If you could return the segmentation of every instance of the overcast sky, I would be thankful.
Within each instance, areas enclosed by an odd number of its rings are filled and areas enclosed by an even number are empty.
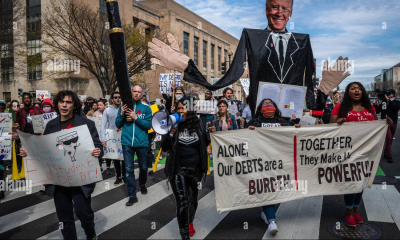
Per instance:
[[[295,0],[293,14],[287,25],[289,31],[310,34],[314,56],[317,60],[317,77],[322,77],[321,62],[325,59],[335,60],[340,56],[345,56],[354,61],[354,73],[341,84],[342,90],[350,81],[359,81],[366,84],[373,81],[374,77],[380,74],[381,69],[389,68],[400,62],[400,0]],[[265,16],[265,0],[175,0],[197,14],[239,39],[243,28],[260,28],[264,29],[267,25],[267,20]],[[295,26],[291,30],[290,26]]]

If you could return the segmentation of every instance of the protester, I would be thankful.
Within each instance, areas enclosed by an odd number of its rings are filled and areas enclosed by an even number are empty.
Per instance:
[[[248,97],[246,99],[246,103],[247,103],[244,109],[243,110],[241,118],[241,129],[244,129],[252,118],[252,116],[249,104],[248,105],[248,101],[251,99]]]
[[[137,154],[139,169],[140,167],[139,180],[139,184],[142,194],[147,194],[146,182],[147,178],[147,148],[149,147],[148,136],[148,131],[151,127],[152,112],[149,106],[142,103],[141,100],[143,89],[138,85],[132,86],[133,110],[129,109],[126,104],[119,108],[115,124],[117,128],[123,128],[121,141],[126,170],[126,180],[129,197],[129,200],[126,204],[126,206],[131,206],[138,201],[136,194],[136,190],[134,168],[134,155]],[[127,121],[125,117],[130,117],[133,121]]]
[[[213,118],[209,124],[209,131],[211,132],[220,131],[237,130],[238,128],[236,123],[235,118],[232,114],[229,113],[228,108],[228,103],[224,100],[222,100],[218,102],[217,106],[219,110],[218,111],[213,117]],[[216,123],[214,122],[216,119]]]
[[[20,103],[20,109],[23,108],[24,108],[24,103]]]
[[[47,113],[54,112],[54,108],[53,103],[50,99],[45,99],[44,101],[43,99],[42,106],[42,111],[43,113]]]
[[[377,114],[381,113],[381,119],[385,119],[387,115],[389,117],[390,117],[393,122],[394,123],[390,126],[388,128],[385,142],[384,157],[389,163],[393,163],[392,146],[393,141],[395,134],[397,126],[398,117],[398,113],[400,109],[400,101],[395,100],[395,94],[396,94],[395,90],[391,89],[386,93],[388,94],[385,94],[386,102],[380,104],[375,99],[374,104]],[[386,105],[384,108],[384,104]]]
[[[329,124],[331,119],[331,113],[333,109],[341,100],[341,96],[337,89],[336,90],[332,92],[331,97],[333,100],[334,101],[329,101],[329,99],[327,99],[326,106],[324,110],[323,119],[324,124]]]
[[[32,119],[31,116],[37,115],[41,114],[41,109],[36,107],[32,107],[32,97],[30,93],[24,93],[22,97],[24,106],[23,108],[20,108],[16,115],[17,119],[17,123],[19,124],[19,130],[24,132],[27,133],[34,134],[32,123]]]
[[[110,97],[110,99],[112,103],[109,107],[104,110],[103,114],[101,127],[100,132],[100,136],[102,143],[103,147],[106,148],[107,146],[106,125],[107,127],[108,125],[107,129],[117,130],[115,131],[119,132],[122,129],[118,129],[115,124],[115,120],[116,120],[118,114],[118,110],[121,104],[121,97],[119,92],[113,92]],[[125,184],[125,174],[126,174],[124,161],[119,160],[115,160],[113,161],[116,174],[116,180],[114,183],[115,186],[121,184],[122,180]],[[121,173],[121,161],[122,163],[122,176]],[[106,161],[107,166],[109,166],[107,161],[109,161],[107,158]]]
[[[17,121],[16,114],[18,111],[20,107],[20,105],[18,101],[16,100],[12,100],[11,105],[11,107],[10,112],[12,113],[13,123],[16,123]]]
[[[92,105],[94,101],[93,97],[89,97],[91,96],[87,97],[86,101],[87,99],[87,101],[83,110],[84,114],[87,115],[87,114],[91,109],[92,111]]]
[[[37,108],[41,108],[41,104],[39,103],[34,103],[34,107]]]
[[[333,110],[332,109],[331,123],[336,123],[340,125],[347,122],[373,121],[378,119],[376,114],[375,109],[371,104],[367,93],[364,87],[361,83],[357,82],[353,82],[348,84],[345,91],[342,102],[337,104]],[[355,227],[356,224],[363,223],[362,217],[358,214],[358,210],[362,197],[363,192],[353,194],[345,194],[344,199],[346,210],[345,216],[347,224],[351,227]],[[387,122],[390,126],[393,123],[390,117],[386,117]]]
[[[6,104],[2,102],[0,102],[0,113],[8,113],[6,106]]]
[[[253,119],[249,121],[248,125],[248,129],[253,130],[257,127],[277,127],[294,125],[296,127],[300,127],[300,125],[293,122],[291,120],[288,122],[282,118],[281,112],[277,106],[275,102],[267,98],[268,99],[263,99],[257,108],[255,115]],[[271,235],[275,235],[278,231],[277,224],[276,225],[275,205],[268,205],[262,207],[261,217],[265,222],[268,226],[267,233],[268,231]],[[292,116],[292,119],[295,119],[295,116]]]
[[[187,96],[186,95],[184,90],[181,86],[177,87],[176,86],[174,83],[171,88],[171,96],[169,96],[165,94],[163,94],[163,97],[166,101],[165,107],[169,113],[174,113],[175,106],[179,100],[180,99]],[[174,104],[172,104],[172,94],[175,89],[175,95]]]
[[[168,152],[168,156],[166,161],[165,172],[170,182],[176,200],[177,210],[177,218],[182,239],[190,239],[195,233],[193,222],[198,204],[198,187],[197,183],[201,181],[207,172],[208,166],[207,152],[206,149],[210,142],[208,136],[202,128],[201,120],[197,117],[194,109],[189,109],[185,107],[185,101],[191,101],[189,97],[180,98],[176,107],[177,112],[183,117],[183,122],[179,124],[177,128],[172,128],[169,134],[163,136],[161,146],[163,151]]]
[[[11,102],[7,102],[6,107],[6,109],[9,113],[11,109]]]
[[[87,112],[86,116],[93,117],[93,115],[98,109],[98,103],[99,102],[95,101],[91,103],[91,110]]]

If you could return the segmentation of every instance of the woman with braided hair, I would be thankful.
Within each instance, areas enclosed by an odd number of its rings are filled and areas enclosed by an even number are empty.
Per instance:
[[[209,123],[209,131],[212,132],[218,131],[237,130],[238,128],[235,119],[233,115],[229,113],[228,108],[228,103],[224,100],[220,100],[217,105],[218,109],[218,112],[214,115],[212,119]]]

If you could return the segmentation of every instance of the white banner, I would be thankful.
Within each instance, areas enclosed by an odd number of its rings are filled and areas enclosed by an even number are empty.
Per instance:
[[[44,90],[36,90],[36,98],[38,98],[42,100],[43,101],[44,99],[51,98],[51,94],[50,91]]]
[[[289,127],[265,128],[257,128],[253,130],[222,131],[211,134],[215,173],[214,176],[217,208],[219,212],[264,206],[314,196],[337,195],[361,192],[365,188],[372,185],[379,164],[387,130],[387,125],[385,121],[373,121],[369,122],[345,123],[341,126],[336,124],[309,126],[299,128]]]
[[[8,135],[9,132],[12,132],[12,114],[10,113],[0,113],[0,161],[3,160],[11,160],[12,152],[12,142],[11,135]]]
[[[18,131],[19,136],[21,140],[22,146],[28,154],[24,159],[25,175],[27,181],[32,181],[33,186],[37,185],[50,184],[64,186],[80,186],[89,184],[95,182],[101,181],[102,179],[98,158],[92,156],[92,152],[95,147],[90,133],[86,125],[81,126],[42,136],[29,134]]]
[[[167,73],[165,74],[160,74],[160,93],[163,94],[170,94],[172,85],[173,83],[174,74],[172,73]],[[179,73],[175,74],[175,83],[178,88],[181,84],[181,75],[182,74]]]
[[[36,134],[44,132],[46,126],[49,121],[57,117],[58,116],[56,112],[52,112],[50,113],[46,113],[44,114],[31,116],[34,132]]]
[[[107,159],[124,160],[121,142],[121,135],[122,131],[117,132],[116,130],[107,129],[106,132],[106,141],[107,145],[104,149],[104,154],[103,158]]]
[[[250,79],[248,78],[242,78],[244,79],[240,79],[243,89],[247,97],[249,94]]]

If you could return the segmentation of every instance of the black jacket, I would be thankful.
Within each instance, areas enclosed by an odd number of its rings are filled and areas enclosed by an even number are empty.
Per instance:
[[[386,110],[382,109],[382,104],[378,105],[374,105],[377,114],[381,113],[381,119],[385,119],[386,117],[386,115],[390,117],[394,123],[397,123],[398,121],[398,113],[400,109],[400,101],[395,100],[391,101],[389,101],[391,100],[387,101],[387,108]]]
[[[292,85],[303,86],[303,81],[307,88],[306,97],[307,108],[314,110],[316,109],[321,110],[325,107],[326,95],[318,90],[317,101],[315,101],[312,76],[315,70],[313,53],[311,46],[309,34],[292,33],[289,39],[283,68],[281,69],[276,51],[272,41],[272,32],[268,30],[254,29],[244,29],[233,60],[231,66],[227,72],[219,81],[212,85],[208,82],[197,68],[192,60],[189,61],[189,66],[185,69],[184,80],[202,85],[211,90],[215,90],[229,85],[240,79],[243,74],[245,69],[244,64],[248,62],[250,77],[250,87],[249,94],[250,100],[249,105],[254,117],[255,113],[259,82],[283,83]]]
[[[169,152],[166,161],[165,169],[164,171],[167,177],[172,177],[178,172],[179,166],[179,159],[177,159],[178,154],[177,153],[179,146],[179,142],[178,135],[180,125],[178,125],[178,128],[172,137],[168,134],[162,136],[161,147],[163,152]],[[207,147],[211,142],[207,133],[203,130],[199,133],[200,145],[200,164],[199,175],[201,175],[201,178],[206,175],[208,168],[208,162]]]
[[[97,130],[93,121],[79,115],[75,114],[74,117],[74,127],[82,126],[83,125],[87,125],[90,133],[92,137],[95,147],[100,149],[101,153],[100,157],[104,156],[103,155],[103,149]],[[60,122],[60,116],[58,116],[58,117],[48,122],[44,131],[43,135],[45,135],[61,131]],[[81,188],[86,197],[90,196],[93,192],[95,187],[95,183],[92,183],[87,185],[81,186]],[[46,189],[46,195],[50,196],[51,197],[54,195],[55,185],[45,185]]]

